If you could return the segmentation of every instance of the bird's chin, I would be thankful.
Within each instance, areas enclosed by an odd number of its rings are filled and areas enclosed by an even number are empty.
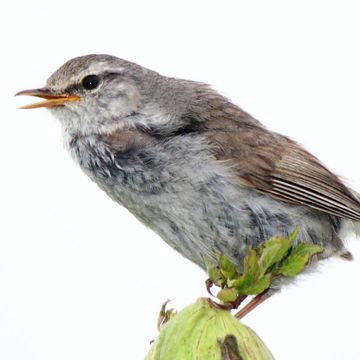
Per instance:
[[[92,117],[87,113],[83,114],[78,114],[73,108],[65,106],[60,107],[55,107],[49,109],[52,114],[60,123],[65,133],[66,133],[72,136],[75,135],[85,136],[90,136],[108,133],[109,132],[108,127],[106,124],[101,125]]]
[[[65,119],[70,118],[73,116],[71,111],[65,106],[59,106],[57,107],[47,108],[52,114],[53,116],[62,122]]]
[[[79,131],[82,127],[79,116],[75,115],[77,114],[71,110],[66,106],[60,106],[58,107],[48,108],[48,109],[55,118],[59,121],[62,126],[66,131],[70,131],[75,133]]]

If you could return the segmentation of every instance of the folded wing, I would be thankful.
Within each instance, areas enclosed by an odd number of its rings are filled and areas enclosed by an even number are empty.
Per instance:
[[[280,200],[295,204],[302,204],[321,211],[344,218],[360,221],[360,201],[353,191],[346,187],[340,179],[326,168],[321,162],[295,142],[283,136],[269,132],[257,123],[239,124],[234,122],[217,120],[219,121],[208,122],[204,127],[204,133],[214,150],[215,157],[219,160],[229,162],[234,170],[234,180],[243,186],[247,186]]]

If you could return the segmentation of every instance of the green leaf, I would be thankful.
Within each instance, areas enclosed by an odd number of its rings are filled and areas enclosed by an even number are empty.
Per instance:
[[[214,265],[210,260],[206,259],[204,259],[204,262],[206,266],[208,275],[209,275],[209,278],[212,282],[214,284],[217,286],[222,287],[225,283],[225,279],[223,275],[218,266]]]
[[[229,258],[224,255],[220,255],[218,258],[219,267],[222,274],[226,279],[230,279],[234,278],[237,273],[236,267],[233,264],[229,259]]]
[[[308,254],[310,256],[323,251],[323,249],[321,246],[307,243],[301,243],[297,245],[291,253],[291,255],[294,254],[301,256]]]
[[[297,236],[299,232],[299,227],[295,227],[295,228],[289,235],[289,240],[293,243]]]
[[[216,286],[223,287],[223,286],[225,283],[225,279],[221,272],[219,268],[215,267],[212,268],[208,270],[208,274],[210,279]]]
[[[221,289],[217,295],[217,298],[224,303],[233,302],[237,299],[238,295],[239,295],[237,290],[234,288],[223,288],[225,289]]]
[[[243,264],[243,274],[246,275],[250,275],[255,278],[259,277],[260,271],[260,270],[256,251],[251,248],[249,248],[248,254],[244,257]]]
[[[322,251],[322,247],[316,245],[304,243],[299,243],[286,259],[282,265],[274,271],[276,275],[281,275],[291,277],[296,275],[300,273],[304,268],[308,262],[311,256]]]
[[[309,259],[308,255],[301,256],[293,255],[282,266],[277,269],[276,270],[276,274],[279,275],[290,277],[294,276],[298,274],[303,270]]]
[[[265,275],[261,273],[258,260],[258,255],[255,250],[250,248],[248,254],[244,259],[243,274],[232,280],[227,282],[228,286],[234,286],[240,295],[255,295],[260,293],[270,286],[271,278],[270,274]]]
[[[271,274],[266,274],[266,275],[258,279],[252,279],[254,280],[250,283],[246,281],[240,283],[238,287],[236,287],[237,290],[239,294],[244,295],[257,295],[261,293],[270,287],[271,281]]]
[[[291,233],[288,237],[274,237],[264,242],[260,250],[261,257],[260,255],[259,263],[261,274],[265,274],[274,264],[281,262],[285,258],[289,251],[296,236],[298,232],[297,229]]]
[[[227,284],[229,287],[233,286],[238,289],[239,288],[246,288],[254,283],[258,278],[260,273],[259,268],[257,257],[257,253],[251,248],[249,248],[248,255],[245,256],[243,262],[243,273],[232,280],[228,281]]]
[[[242,291],[244,290],[242,289],[247,289],[253,285],[257,280],[257,277],[255,277],[251,274],[242,274],[242,275],[228,283],[229,288],[230,287],[233,287],[237,289],[239,293],[246,295]]]

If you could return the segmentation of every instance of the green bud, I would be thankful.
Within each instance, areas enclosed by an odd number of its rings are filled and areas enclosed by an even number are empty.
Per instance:
[[[208,299],[204,298],[200,298],[193,304],[184,309],[162,326],[159,336],[152,345],[145,359],[146,360],[228,360],[232,359],[247,360],[272,360],[274,359],[270,352],[258,336],[249,328],[241,323],[231,315],[229,311],[218,308]]]

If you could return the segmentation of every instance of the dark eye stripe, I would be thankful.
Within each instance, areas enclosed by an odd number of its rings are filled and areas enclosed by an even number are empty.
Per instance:
[[[69,86],[65,89],[64,93],[65,92],[67,94],[73,94],[78,93],[80,89],[80,85],[78,84],[73,84]]]
[[[81,83],[72,84],[65,89],[65,92],[69,94],[77,93],[78,92],[82,90],[80,89],[91,90],[84,87],[84,82],[87,77],[97,76],[99,78],[99,82],[102,80],[111,80],[115,78],[119,77],[123,75],[122,72],[109,71],[105,71],[105,72],[101,74],[101,77],[97,75],[89,75],[83,78],[81,82]]]

